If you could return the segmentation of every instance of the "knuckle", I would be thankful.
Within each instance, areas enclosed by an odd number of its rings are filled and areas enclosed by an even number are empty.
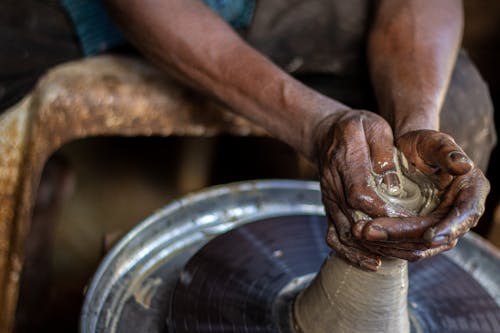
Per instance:
[[[337,252],[343,253],[347,250],[346,249],[347,244],[339,237],[337,230],[333,227],[329,227],[326,237],[326,243],[333,249]]]
[[[372,208],[374,203],[374,199],[366,192],[366,188],[356,185],[350,189],[348,196],[348,201],[351,207],[359,209],[363,211],[370,211]]]
[[[341,125],[346,125],[352,123],[357,123],[359,122],[362,115],[361,113],[356,113],[348,112],[344,114],[338,119],[338,124]]]
[[[441,132],[437,132],[433,134],[433,139],[436,140],[437,145],[439,150],[444,149],[450,149],[451,147],[454,149],[459,149],[459,148],[454,139],[449,135],[445,133]]]

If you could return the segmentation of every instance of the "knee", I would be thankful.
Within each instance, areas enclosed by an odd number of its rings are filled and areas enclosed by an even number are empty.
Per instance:
[[[491,152],[496,143],[496,135],[494,121],[494,111],[488,87],[481,77],[479,73],[464,51],[461,51],[458,57],[443,106],[441,113],[441,131],[449,134],[453,136],[457,142],[480,168],[484,171],[486,170]]]

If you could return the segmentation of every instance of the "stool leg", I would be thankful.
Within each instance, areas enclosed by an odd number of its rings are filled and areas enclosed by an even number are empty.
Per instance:
[[[183,141],[179,166],[179,171],[177,183],[177,187],[180,193],[188,193],[206,187],[210,182],[210,175],[215,146],[215,140],[211,139],[199,139],[187,138]]]
[[[73,180],[71,170],[67,162],[59,156],[55,156],[48,161],[43,172],[36,199],[29,233],[26,241],[25,254],[25,260],[19,284],[20,291],[16,313],[15,326],[17,332],[31,332],[41,330],[40,323],[43,322],[50,296],[51,278],[51,256],[54,232],[54,224],[60,208],[66,197],[72,192]]]

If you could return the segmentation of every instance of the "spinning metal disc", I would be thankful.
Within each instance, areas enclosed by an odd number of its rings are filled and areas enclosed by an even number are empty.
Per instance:
[[[330,251],[325,242],[325,225],[324,218],[319,216],[291,216],[260,221],[245,225],[218,237],[210,242],[193,256],[181,273],[179,282],[175,290],[172,311],[172,332],[278,332],[280,312],[279,301],[283,292],[293,285],[299,285],[299,281],[308,280],[317,272]],[[284,308],[285,317],[283,321],[287,323],[289,310]]]
[[[114,332],[163,332],[285,332],[289,329],[288,306],[295,295],[310,281],[329,251],[324,242],[325,221],[318,183],[274,180],[232,184],[213,188],[174,202],[153,215],[126,235],[104,259],[88,288],[81,316],[80,329],[81,333]],[[451,251],[434,258],[410,265],[410,294],[409,305],[415,332],[500,332],[500,254],[479,237],[469,234]]]
[[[177,333],[266,332],[282,332],[292,327],[280,327],[280,296],[288,287],[318,271],[329,250],[325,243],[325,222],[322,216],[294,216],[268,219],[243,226],[220,236],[211,241],[190,259],[181,274],[174,296],[172,308],[171,329]],[[492,297],[465,271],[444,255],[409,265],[409,306],[413,319],[413,331],[438,333],[449,332],[500,332],[500,308]]]

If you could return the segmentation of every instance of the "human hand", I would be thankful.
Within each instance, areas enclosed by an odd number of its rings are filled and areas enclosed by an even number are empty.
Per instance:
[[[406,133],[396,140],[396,144],[400,151],[406,156],[410,169],[418,170],[430,179],[440,191],[441,202],[434,211],[424,216],[417,216],[401,218],[382,217],[366,222],[362,221],[352,230],[356,230],[355,237],[361,241],[365,247],[376,253],[413,261],[428,257],[450,249],[455,246],[459,238],[476,225],[484,210],[485,200],[490,188],[489,183],[483,174],[472,162],[450,136],[440,132],[428,130],[419,130]]]
[[[330,116],[322,121],[316,134],[318,150],[320,178],[322,197],[328,221],[327,243],[340,255],[355,265],[372,271],[377,270],[381,262],[380,255],[366,248],[361,240],[352,236],[351,230],[356,221],[390,216],[395,217],[406,217],[412,215],[407,211],[401,208],[386,204],[375,192],[375,187],[383,183],[388,192],[399,188],[399,181],[396,175],[396,168],[393,156],[394,147],[392,130],[386,121],[379,116],[371,112],[355,110],[349,110]]]

